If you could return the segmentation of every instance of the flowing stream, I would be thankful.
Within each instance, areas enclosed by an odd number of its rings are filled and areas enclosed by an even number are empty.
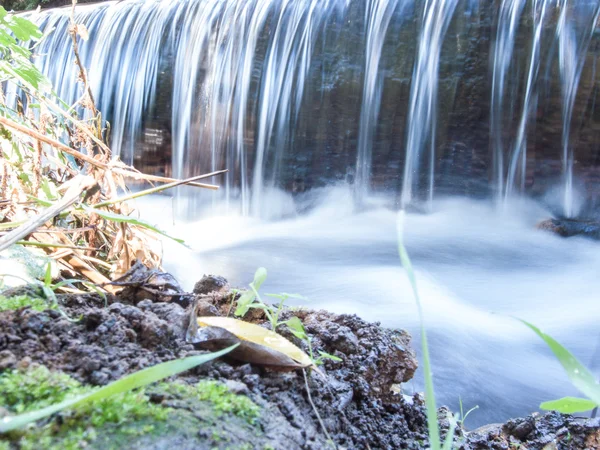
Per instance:
[[[438,402],[458,411],[459,397],[467,409],[478,404],[480,408],[468,419],[468,427],[496,422],[535,411],[540,402],[576,393],[562,368],[542,341],[513,316],[533,322],[568,347],[580,360],[600,374],[600,332],[597,326],[600,309],[597,294],[600,290],[600,244],[577,238],[567,240],[535,229],[535,224],[550,213],[529,200],[515,201],[500,212],[487,202],[455,198],[434,202],[430,215],[408,214],[405,241],[417,273],[419,288],[429,334]],[[219,215],[193,222],[180,222],[174,214],[172,202],[166,198],[153,199],[150,218],[162,218],[161,225],[177,237],[184,238],[193,250],[167,243],[165,264],[189,290],[204,273],[223,274],[233,286],[246,287],[259,265],[268,268],[268,277],[262,289],[266,293],[293,292],[308,299],[289,303],[355,314],[390,327],[406,328],[413,336],[414,347],[419,351],[418,316],[412,293],[398,257],[396,233],[397,213],[389,207],[393,200],[388,197],[368,197],[369,209],[360,213],[354,212],[352,190],[348,185],[316,191],[296,203],[282,193],[270,193],[271,200],[289,211],[311,207],[308,213],[273,221],[237,216]],[[423,389],[420,370],[415,380],[403,388],[409,393]]]

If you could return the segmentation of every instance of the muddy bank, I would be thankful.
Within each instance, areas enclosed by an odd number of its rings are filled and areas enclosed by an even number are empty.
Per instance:
[[[134,448],[157,449],[171,447],[174,443],[182,448],[322,449],[330,445],[315,413],[316,408],[337,448],[356,449],[423,449],[428,447],[425,413],[421,395],[405,396],[400,392],[401,384],[411,379],[417,367],[409,336],[403,331],[387,330],[352,315],[336,315],[323,311],[295,310],[283,312],[282,320],[294,315],[302,320],[316,351],[321,350],[341,358],[341,362],[326,360],[322,368],[327,377],[309,376],[308,382],[315,409],[310,404],[302,371],[281,373],[230,359],[218,360],[178,376],[177,385],[172,381],[147,389],[143,401],[167,412],[164,419],[142,416],[133,418],[127,427],[108,422],[81,438],[89,448]],[[14,370],[28,371],[40,366],[67,374],[76,382],[86,385],[104,385],[134,371],[162,362],[204,352],[185,342],[186,308],[192,298],[197,298],[200,315],[226,315],[230,309],[232,296],[225,280],[208,278],[197,284],[194,294],[181,296],[175,284],[147,289],[131,288],[105,303],[97,297],[66,296],[62,298],[63,310],[77,322],[68,321],[59,311],[24,308],[0,312],[0,371],[7,374]],[[599,421],[583,421],[557,414],[548,414],[508,422],[469,433],[457,431],[456,446],[465,449],[544,449],[598,449],[600,440]],[[210,380],[218,381],[231,395],[250,400],[257,410],[251,421],[238,411],[222,411],[214,400],[198,394]],[[59,416],[42,425],[58,430],[51,445],[61,446],[61,429],[56,426],[63,419]],[[2,436],[0,445],[10,443],[9,448],[19,448],[19,435]],[[249,320],[267,326],[261,311],[254,309]],[[299,346],[304,346],[284,326],[277,330]],[[122,429],[134,429],[138,431],[121,435]]]

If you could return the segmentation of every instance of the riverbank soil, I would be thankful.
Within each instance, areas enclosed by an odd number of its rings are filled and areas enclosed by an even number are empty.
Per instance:
[[[285,310],[281,319],[296,316],[302,320],[314,348],[337,356],[341,361],[326,360],[321,368],[325,378],[314,372],[307,374],[310,399],[302,371],[278,372],[230,359],[214,361],[147,389],[133,400],[125,399],[123,405],[135,404],[113,416],[102,411],[111,410],[106,405],[80,417],[66,411],[38,424],[37,428],[0,436],[0,448],[28,448],[35,439],[50,448],[97,448],[190,449],[315,449],[333,448],[329,436],[339,449],[424,449],[428,447],[426,419],[422,395],[402,395],[402,384],[410,380],[417,369],[417,361],[407,332],[386,329],[352,315],[338,315],[323,311]],[[23,398],[23,393],[9,395],[1,389],[22,389],[34,373],[37,385],[49,384],[52,392],[71,389],[71,384],[100,386],[151,365],[204,352],[185,341],[191,300],[198,301],[198,315],[227,315],[234,295],[223,278],[205,276],[190,295],[182,293],[174,282],[169,285],[165,295],[158,291],[163,288],[136,285],[105,301],[97,296],[61,296],[61,310],[26,306],[0,312],[0,398]],[[600,422],[551,413],[488,426],[472,432],[458,430],[455,437],[456,447],[463,449],[600,449]],[[254,309],[247,320],[269,327],[261,312]],[[14,402],[0,407],[0,416],[18,412]],[[299,346],[305,345],[281,326],[278,331]],[[448,427],[447,410],[441,408],[442,435]],[[23,383],[1,383],[9,377],[22,376]],[[69,382],[52,380],[57,372],[68,375]],[[41,400],[31,393],[26,401]]]

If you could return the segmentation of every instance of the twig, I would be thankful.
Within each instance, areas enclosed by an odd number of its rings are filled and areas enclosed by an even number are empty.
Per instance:
[[[111,170],[123,176],[139,180],[144,180],[149,182],[153,181],[157,182],[170,183],[175,182],[180,180],[177,179],[153,175],[150,175],[121,168],[111,168]],[[226,169],[207,174],[195,179],[201,179],[223,174],[229,171]],[[190,182],[186,185],[205,188],[208,186],[215,186],[201,183]]]
[[[310,403],[312,408],[316,415],[320,425],[329,442],[335,450],[337,448],[333,440],[328,432],[316,407],[312,399],[309,386],[308,384],[308,380],[305,369],[302,369],[303,374],[304,378],[306,391],[308,396],[309,403]]]
[[[40,226],[77,202],[82,192],[96,185],[95,179],[87,176],[79,176],[79,182],[72,185],[63,198],[53,206],[48,208],[42,213],[30,219],[24,224],[8,233],[0,239],[0,252],[6,249],[21,239],[37,230]]]
[[[32,246],[44,248],[59,248],[72,249],[92,251],[96,252],[100,250],[93,247],[83,247],[73,246],[61,244],[43,243],[34,241],[29,241],[21,240],[16,242],[16,244],[27,246]]]
[[[33,138],[44,142],[72,156],[88,163],[102,169],[108,169],[107,165],[85,154],[72,149],[64,144],[29,128],[4,117],[0,117],[0,124],[28,135]]]
[[[101,202],[94,205],[95,208],[106,206],[117,203],[121,203],[127,201],[144,196],[157,193],[174,187],[182,185],[187,184],[196,180],[212,176],[218,173],[214,172],[212,173],[193,177],[183,180],[175,181],[171,183],[161,186],[149,189],[122,197]],[[215,188],[218,189],[218,186],[208,185],[203,185],[211,189]]]
[[[77,38],[78,30],[78,25],[75,21],[75,8],[78,0],[72,0],[72,7],[70,19],[71,27],[69,34],[71,35],[76,63],[79,69],[79,75],[84,85],[84,92],[86,92],[90,101],[90,108],[94,117],[98,117],[98,111],[95,104],[95,100],[88,81],[87,73],[83,65],[79,54]]]

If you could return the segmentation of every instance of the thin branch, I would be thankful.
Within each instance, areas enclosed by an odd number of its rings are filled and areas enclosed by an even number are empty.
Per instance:
[[[32,218],[22,225],[3,236],[0,240],[0,252],[6,249],[15,243],[37,230],[40,226],[77,202],[81,196],[82,192],[97,184],[93,178],[86,176],[80,176],[79,183],[74,183],[69,189],[63,198],[53,206],[48,208],[40,214]]]
[[[308,384],[308,380],[305,369],[302,369],[303,374],[305,383],[305,386],[308,397],[309,402],[311,406],[317,417],[319,423],[321,427],[329,442],[335,450],[337,448],[333,440],[328,432],[320,415],[312,399],[309,386]]]
[[[99,168],[107,169],[108,165],[101,162],[83,153],[77,151],[56,140],[46,136],[38,132],[4,117],[0,117],[0,124],[30,136],[31,137],[39,140],[72,156]]]
[[[109,200],[95,204],[94,207],[101,207],[106,206],[117,203],[121,203],[130,200],[144,196],[157,193],[174,187],[182,185],[187,184],[193,181],[215,175],[213,173],[198,176],[183,180],[179,180],[165,185],[149,189],[118,198]],[[215,188],[218,189],[218,186],[210,185],[204,185],[211,189]]]
[[[173,178],[145,174],[117,167],[118,168],[111,168],[111,170],[123,176],[139,180],[144,180],[150,182],[154,181],[155,182],[171,183],[181,181]],[[216,171],[204,175],[195,179],[202,179],[226,173],[229,171],[226,169],[224,170]],[[214,189],[215,185],[212,185],[200,183],[191,182],[186,185],[197,187],[205,188]]]

